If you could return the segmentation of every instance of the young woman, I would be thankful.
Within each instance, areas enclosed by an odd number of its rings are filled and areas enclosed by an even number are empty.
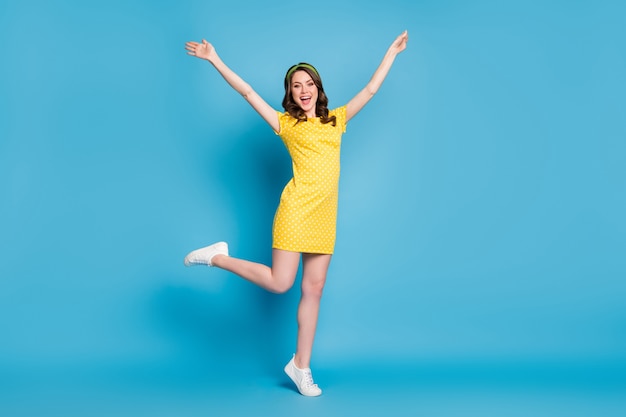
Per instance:
[[[301,63],[290,67],[284,79],[285,93],[282,104],[285,112],[275,111],[242,79],[221,60],[212,45],[206,41],[185,43],[188,54],[209,61],[230,85],[243,96],[284,142],[292,159],[293,177],[285,187],[274,219],[272,261],[272,267],[229,256],[227,243],[221,242],[190,252],[185,259],[185,265],[205,265],[218,267],[231,272],[271,292],[284,293],[293,286],[301,258],[303,267],[301,294],[297,315],[298,328],[296,353],[286,366],[285,371],[295,384],[300,393],[306,396],[318,396],[322,391],[313,380],[310,368],[311,355],[322,293],[334,248],[338,190],[340,142],[347,124],[377,92],[388,73],[397,55],[407,47],[408,35],[406,30],[394,40],[371,79],[364,88],[344,106],[329,111],[327,98],[318,72],[311,64]]]

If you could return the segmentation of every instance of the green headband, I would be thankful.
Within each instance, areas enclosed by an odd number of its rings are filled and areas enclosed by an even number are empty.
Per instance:
[[[311,65],[304,63],[299,63],[301,64],[294,65],[288,72],[285,79],[289,79],[292,74],[296,71],[302,68],[306,68],[314,72],[317,76],[319,79],[319,74],[315,68]]]

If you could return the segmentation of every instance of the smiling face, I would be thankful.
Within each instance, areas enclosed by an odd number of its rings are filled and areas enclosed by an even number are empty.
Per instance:
[[[316,117],[316,106],[318,98],[318,89],[310,75],[305,70],[299,70],[294,72],[291,81],[291,92],[293,100],[305,113],[308,118],[312,118]]]

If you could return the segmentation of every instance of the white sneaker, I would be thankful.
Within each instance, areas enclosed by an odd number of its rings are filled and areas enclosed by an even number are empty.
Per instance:
[[[301,369],[297,368],[294,361],[295,355],[284,368],[285,373],[288,375],[295,384],[300,393],[305,396],[318,396],[323,392],[313,380],[310,368]]]
[[[213,257],[219,254],[228,256],[228,246],[226,242],[219,242],[212,245],[199,249],[195,250],[191,252],[185,257],[184,262],[185,266],[202,265],[213,266],[211,262]]]

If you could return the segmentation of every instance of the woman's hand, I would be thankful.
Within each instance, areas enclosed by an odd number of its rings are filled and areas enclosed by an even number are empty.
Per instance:
[[[188,52],[187,51],[188,55],[195,56],[199,58],[211,61],[216,55],[215,49],[212,44],[208,43],[206,40],[202,40],[202,43],[191,41],[186,43],[185,48]]]
[[[392,44],[389,49],[389,51],[394,53],[397,54],[405,50],[407,45],[408,39],[408,31],[406,30],[396,38]]]

